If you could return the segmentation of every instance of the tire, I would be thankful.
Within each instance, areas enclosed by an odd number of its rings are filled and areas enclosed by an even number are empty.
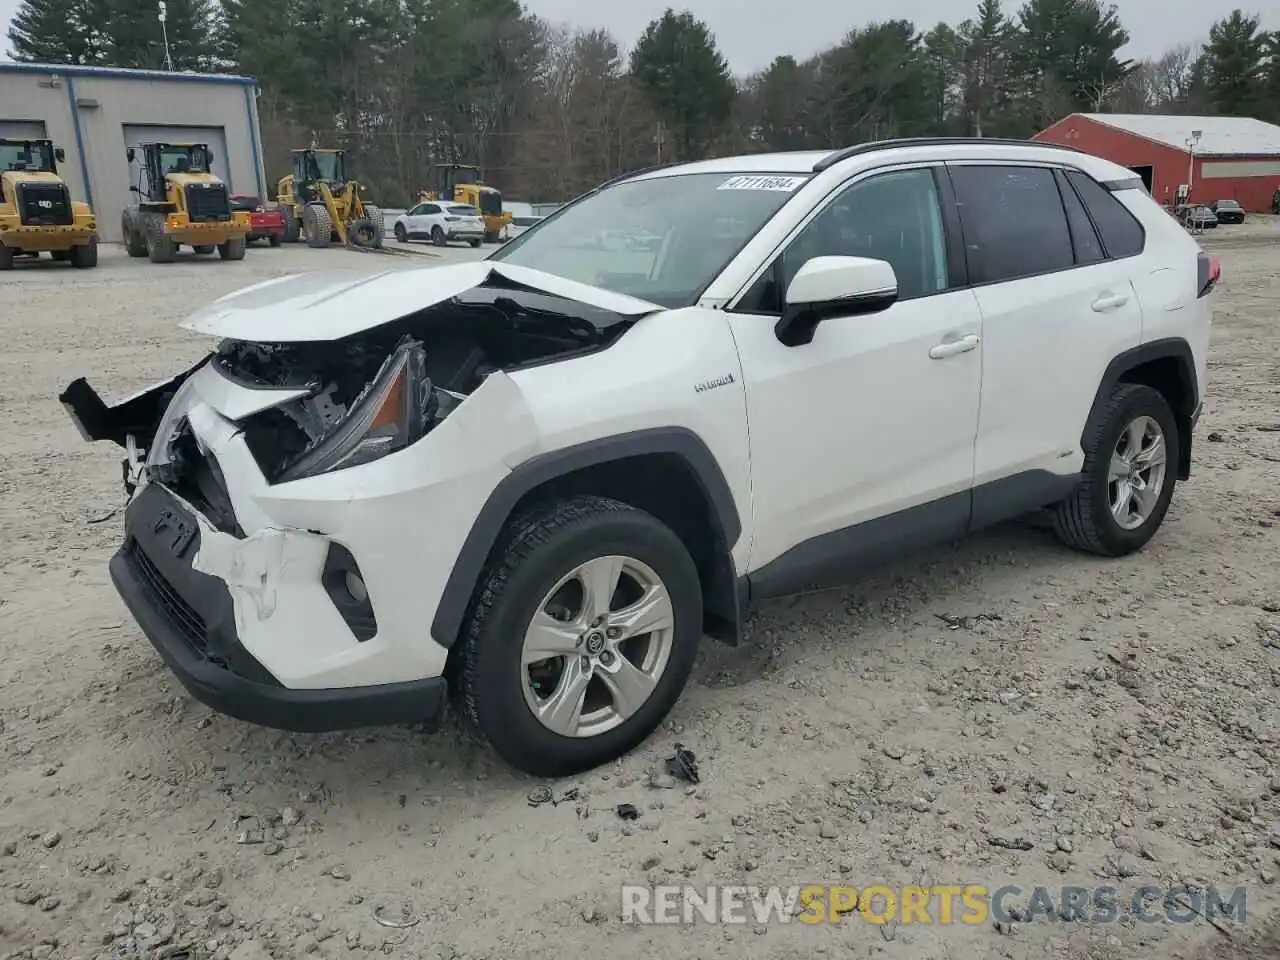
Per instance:
[[[396,240],[401,243],[406,243],[408,240],[408,233],[403,223],[396,223],[393,229]]]
[[[129,256],[135,258],[140,258],[148,256],[148,249],[145,237],[141,231],[135,215],[126,209],[122,215],[122,235],[124,239],[126,250]]]
[[[56,262],[64,262],[70,260],[71,256],[71,250],[70,248],[66,250],[58,250],[50,251],[51,258]]]
[[[14,258],[15,250],[0,243],[0,271],[5,271],[12,270],[14,265]]]
[[[75,246],[68,253],[68,258],[73,268],[81,269],[94,268],[98,262],[98,241],[96,236],[91,236],[86,244]]]
[[[234,237],[217,246],[218,253],[221,259],[227,261],[234,261],[243,260],[245,256],[247,247],[247,240],[243,237]]]
[[[468,241],[470,246],[473,248],[477,248],[481,246],[481,241],[473,239],[473,240]]]
[[[298,242],[300,238],[301,225],[293,206],[285,205],[280,207],[284,220],[284,225],[283,242],[292,243]]]
[[[615,760],[648,737],[664,718],[683,690],[693,664],[702,632],[702,596],[697,569],[680,539],[655,517],[620,502],[593,496],[581,496],[540,506],[508,525],[495,558],[481,575],[464,628],[452,689],[461,714],[488,740],[499,756],[516,768],[535,776],[554,777],[571,775]],[[557,585],[568,581],[568,596],[579,590],[579,600],[565,600],[565,607],[583,607],[580,588],[566,578],[592,560],[623,557],[644,575],[627,572],[618,580],[631,588],[650,580],[666,591],[668,631],[635,637],[627,655],[606,648],[593,663],[584,688],[588,714],[601,729],[588,735],[566,735],[540,720],[534,711],[539,701],[527,669],[521,668],[526,631]],[[614,703],[603,677],[613,675],[607,664],[623,664],[637,677],[648,657],[655,656],[647,697],[637,697],[631,710],[600,714],[596,702]],[[547,685],[564,683],[584,658],[575,653],[545,661],[537,670],[562,670]],[[599,632],[585,628],[580,643],[608,643]],[[632,599],[620,592],[615,611]]]
[[[500,232],[492,231],[487,231],[484,236],[484,242],[489,243],[495,243],[500,242],[501,236]]]
[[[365,218],[360,218],[351,222],[348,228],[348,240],[351,246],[367,249],[375,249],[381,246],[381,236],[373,222]]]
[[[208,244],[203,244],[199,245],[194,245],[192,248],[194,253],[200,255],[205,255],[212,254],[217,249],[216,245]]]
[[[281,246],[282,238],[280,234],[271,234],[268,238],[269,247],[276,248]]]
[[[176,256],[177,246],[164,232],[164,219],[159,215],[147,213],[140,218],[146,240],[148,255],[152,263],[168,263],[173,262]]]
[[[363,218],[372,224],[375,236],[373,248],[381,248],[385,240],[385,216],[379,207],[366,203],[363,206],[365,216]]]
[[[447,239],[442,229],[438,226],[433,226],[430,234],[432,243],[436,246],[443,247],[447,245]]]
[[[323,248],[329,245],[333,229],[332,221],[325,206],[317,204],[309,204],[303,208],[302,221],[302,226],[305,231],[308,246],[315,248]]]
[[[1180,440],[1173,411],[1162,394],[1147,385],[1122,383],[1113,388],[1095,433],[1086,440],[1082,481],[1073,494],[1057,505],[1054,514],[1055,533],[1067,545],[1080,551],[1117,558],[1139,550],[1148,542],[1162,524],[1176,485]],[[1154,486],[1154,499],[1130,518],[1131,527],[1120,521],[1111,506],[1132,485],[1129,479],[1111,480],[1113,453],[1126,451],[1133,440],[1129,428],[1146,423],[1144,444],[1153,429],[1160,432],[1165,460],[1157,478],[1154,467],[1136,479]],[[1135,496],[1124,499],[1126,513],[1143,503]]]

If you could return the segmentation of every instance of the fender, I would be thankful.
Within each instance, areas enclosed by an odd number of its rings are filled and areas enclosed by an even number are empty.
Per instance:
[[[481,509],[457,557],[431,624],[432,639],[450,649],[459,637],[474,590],[496,541],[522,498],[540,485],[583,469],[636,456],[663,454],[677,455],[687,464],[711,507],[710,523],[716,538],[716,553],[729,563],[727,584],[714,584],[703,602],[711,611],[727,606],[722,615],[735,618],[735,636],[741,625],[740,608],[734,584],[731,551],[742,532],[740,516],[733,496],[715,457],[697,434],[682,427],[660,427],[620,434],[545,453],[520,464],[497,485]],[[717,601],[722,587],[732,592],[726,605]]]
[[[1183,403],[1175,408],[1174,412],[1180,435],[1178,471],[1180,480],[1188,480],[1191,463],[1191,434],[1198,416],[1201,402],[1193,352],[1188,342],[1183,338],[1171,337],[1151,341],[1122,352],[1112,359],[1103,374],[1081,437],[1082,447],[1094,435],[1102,418],[1108,396],[1118,383],[1126,381],[1127,375],[1137,368],[1152,361],[1172,359],[1176,362],[1177,379],[1184,398]]]

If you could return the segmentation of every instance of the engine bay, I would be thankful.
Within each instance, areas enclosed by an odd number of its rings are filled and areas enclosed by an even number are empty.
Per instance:
[[[288,480],[291,467],[329,441],[367,397],[395,359],[407,364],[416,432],[425,435],[492,374],[599,351],[613,342],[631,324],[627,319],[607,311],[529,291],[481,287],[446,302],[343,340],[278,344],[225,339],[210,360],[229,379],[258,388],[307,388],[308,395],[258,413],[241,423],[247,444],[270,482]]]

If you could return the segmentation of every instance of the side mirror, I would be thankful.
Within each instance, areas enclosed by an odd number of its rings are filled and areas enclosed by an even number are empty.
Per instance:
[[[58,146],[54,151],[55,160],[60,163],[65,162],[66,158],[66,154],[64,149]]]
[[[795,346],[811,343],[817,324],[828,318],[872,313],[885,310],[897,300],[899,287],[893,266],[884,260],[844,256],[822,256],[809,259],[799,270],[786,291],[786,300],[782,315],[775,327],[775,334],[784,345]]]
[[[134,149],[131,147],[127,149],[126,154],[128,162],[134,162],[136,154]]]
[[[131,185],[128,190],[133,193],[139,193],[140,191],[138,185]]]
[[[215,154],[210,150],[206,150],[206,160],[207,164],[211,167],[214,162],[215,158]]]

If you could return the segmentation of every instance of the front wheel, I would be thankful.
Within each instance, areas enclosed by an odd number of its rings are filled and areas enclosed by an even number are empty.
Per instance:
[[[507,527],[504,549],[483,574],[466,624],[454,690],[462,712],[510,765],[536,776],[567,776],[613,761],[641,742],[662,722],[686,684],[702,633],[702,598],[697,569],[679,537],[652,515],[606,498],[582,496],[539,507]]]
[[[66,254],[73,268],[81,269],[94,268],[98,262],[98,241],[96,236],[91,236],[86,243],[72,247]]]
[[[407,231],[405,225],[402,223],[396,223],[394,226],[394,235],[397,241],[401,243],[406,243],[408,239]]]
[[[1079,550],[1113,558],[1142,549],[1162,524],[1175,488],[1181,441],[1172,409],[1162,393],[1146,385],[1122,383],[1114,387],[1092,436],[1086,440],[1082,481],[1073,494],[1057,506],[1054,517],[1055,532],[1064,543]]]

